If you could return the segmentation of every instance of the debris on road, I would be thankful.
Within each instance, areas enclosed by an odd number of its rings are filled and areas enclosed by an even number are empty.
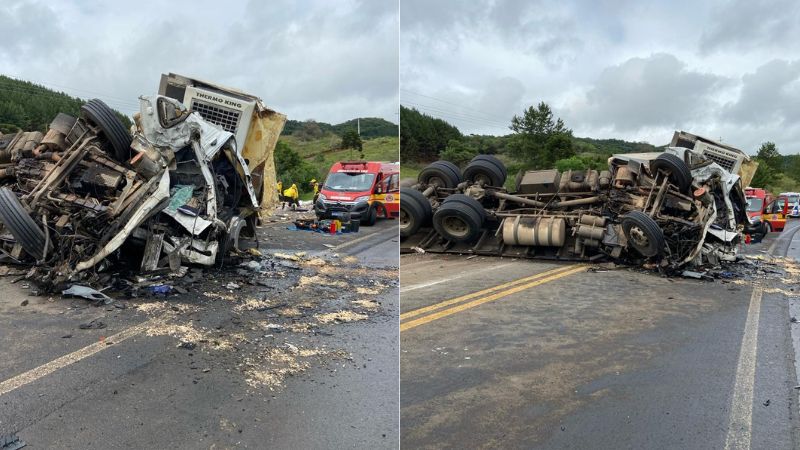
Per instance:
[[[113,302],[112,298],[99,291],[87,286],[77,285],[72,285],[69,289],[62,291],[62,295],[73,297],[79,297],[96,302],[104,304],[109,304]]]
[[[450,162],[438,161],[424,168],[413,187],[401,188],[401,251],[431,252],[587,261],[609,260],[641,266],[650,264],[664,271],[679,274],[684,268],[708,266],[713,267],[736,260],[737,249],[751,224],[747,217],[743,187],[752,176],[756,163],[739,149],[685,132],[675,132],[671,146],[659,153],[633,153],[612,155],[607,170],[543,170],[520,172],[516,179],[516,191],[510,192],[503,187],[508,174],[502,162],[492,155],[478,155],[462,170]]]
[[[0,450],[17,450],[22,448],[28,445],[23,441],[22,441],[15,435],[2,435],[0,438]]]

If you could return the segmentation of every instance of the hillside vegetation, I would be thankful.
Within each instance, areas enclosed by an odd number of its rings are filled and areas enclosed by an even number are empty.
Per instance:
[[[301,121],[293,120],[288,120],[281,135],[302,138],[318,139],[325,134],[334,134],[341,137],[346,130],[358,130],[358,119],[352,119],[345,122],[333,125],[323,122],[319,122],[312,120]],[[364,139],[369,139],[377,137],[392,137],[398,135],[398,125],[381,118],[360,118],[360,136]]]
[[[58,92],[36,84],[0,75],[0,132],[7,133],[19,131],[46,131],[50,123],[58,113],[64,113],[76,117],[80,114],[80,107],[88,100],[73,97],[63,92]],[[129,118],[117,112],[118,117],[129,127],[132,123]]]
[[[400,140],[402,164],[401,176],[414,178],[424,166],[438,159],[445,159],[464,167],[476,154],[494,154],[506,164],[510,175],[522,170],[556,168],[562,171],[573,169],[603,169],[607,167],[607,158],[613,154],[659,151],[659,147],[643,142],[634,142],[617,139],[597,139],[586,137],[576,137],[562,120],[553,116],[548,105],[542,103],[527,109],[513,119],[509,126],[512,133],[504,136],[464,135],[454,126],[441,119],[401,106]],[[775,145],[769,141],[763,143],[754,158],[761,163],[752,184],[758,187],[764,187],[774,192],[800,191],[800,155],[781,155]],[[506,186],[513,189],[513,176],[509,176]],[[672,137],[665,135],[665,141]]]

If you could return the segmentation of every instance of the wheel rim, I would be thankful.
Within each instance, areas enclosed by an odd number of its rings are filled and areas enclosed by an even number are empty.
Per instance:
[[[473,178],[474,183],[482,183],[485,185],[491,186],[492,185],[492,181],[490,177],[485,174],[481,173],[477,173]]]
[[[448,216],[443,219],[442,223],[442,227],[445,232],[454,237],[458,238],[462,238],[466,237],[469,233],[469,227],[467,223],[459,217],[455,216]]]
[[[443,178],[436,176],[432,176],[428,178],[428,180],[427,184],[434,185],[438,187],[445,187],[447,184]]]
[[[412,216],[404,209],[401,208],[399,215],[400,226],[401,230],[405,230],[409,229],[413,226],[414,220]]]
[[[644,249],[648,249],[650,246],[650,239],[646,234],[639,226],[634,226],[630,228],[629,237],[632,242],[637,248]]]

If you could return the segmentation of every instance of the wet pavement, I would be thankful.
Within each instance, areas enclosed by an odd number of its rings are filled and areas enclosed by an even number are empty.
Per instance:
[[[187,294],[122,299],[98,308],[81,299],[31,296],[32,287],[10,275],[0,278],[0,337],[4,350],[0,373],[0,435],[15,433],[32,448],[321,448],[342,447],[396,448],[398,441],[397,234],[396,221],[381,221],[354,234],[333,236],[287,229],[288,221],[268,223],[258,231],[263,257],[246,258],[220,270],[205,270],[197,282],[186,284]],[[81,324],[100,328],[80,329]]]
[[[784,274],[781,260],[774,265],[782,273],[760,280],[762,296],[754,292],[752,279],[706,281],[662,277],[637,270],[535,261],[425,254],[401,256],[401,444],[409,448],[726,448],[798,448],[795,352],[791,309],[800,290],[795,264]],[[787,230],[745,250],[759,259],[770,251],[776,255],[800,255],[799,222],[792,222]]]

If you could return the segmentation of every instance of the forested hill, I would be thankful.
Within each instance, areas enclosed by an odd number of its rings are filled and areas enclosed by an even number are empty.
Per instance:
[[[404,161],[417,162],[428,162],[438,159],[448,146],[455,146],[454,142],[460,142],[472,148],[479,153],[505,154],[511,135],[501,136],[475,135],[464,136],[456,127],[441,119],[420,112],[415,109],[401,106],[401,154]],[[577,153],[590,153],[604,157],[615,153],[649,152],[656,151],[656,146],[642,142],[633,142],[616,139],[599,139],[571,136],[572,144]]]
[[[282,135],[291,135],[303,138],[317,138],[316,134],[322,135],[326,133],[331,133],[342,136],[345,131],[350,130],[356,130],[358,126],[358,119],[351,119],[351,120],[338,124],[333,125],[328,123],[310,120],[304,121],[288,120],[283,131]],[[380,137],[396,137],[398,134],[398,125],[381,118],[360,118],[360,136],[365,139]]]
[[[31,131],[46,131],[53,118],[60,112],[77,117],[85,100],[32,83],[0,75],[0,132],[6,133],[20,130]],[[119,117],[129,126],[131,123],[130,119],[118,113]]]

